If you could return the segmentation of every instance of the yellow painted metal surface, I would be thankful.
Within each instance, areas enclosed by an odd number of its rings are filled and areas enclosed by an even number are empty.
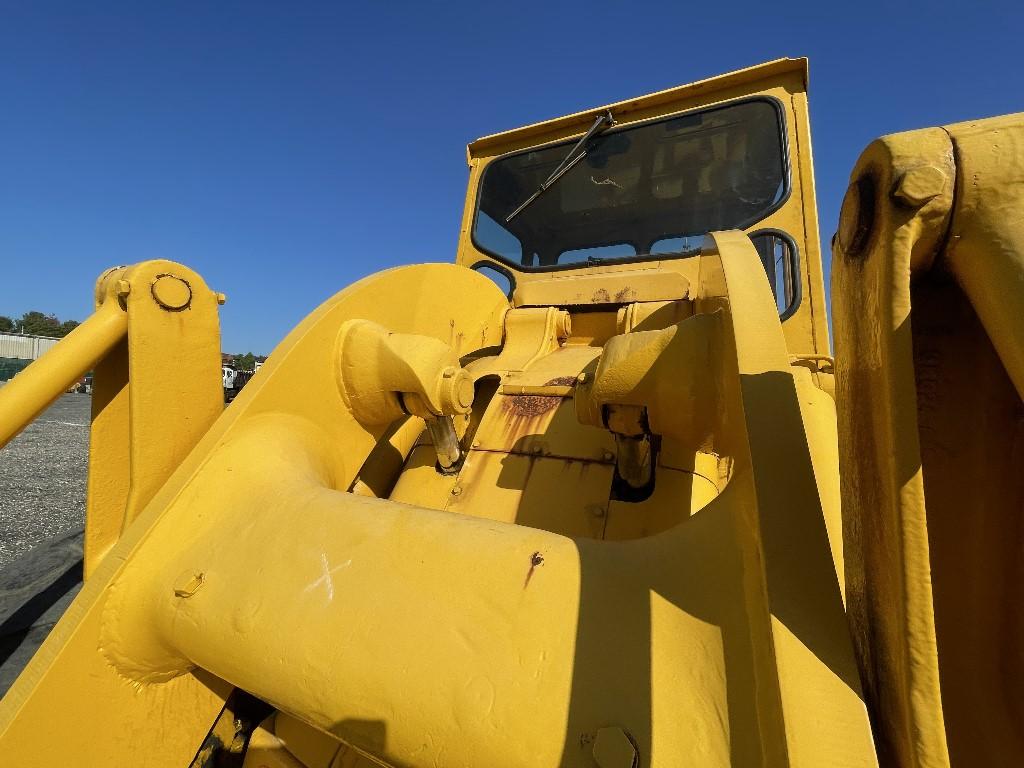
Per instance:
[[[1024,685],[1024,616],[1014,591],[1021,578],[1020,513],[1024,492],[1020,466],[1024,265],[1024,114],[883,137],[867,148],[852,173],[835,246],[833,296],[836,332],[840,452],[850,619],[883,764],[905,766],[1015,765],[1024,760],[1022,689]]]
[[[245,758],[243,768],[372,768],[380,764],[342,744],[327,734],[314,729],[291,717],[279,713],[254,731]]]
[[[37,660],[5,706],[0,747],[13,755],[32,748],[39,727],[27,708],[92,655],[110,673],[152,691],[162,691],[205,670],[391,765],[588,766],[622,752],[597,738],[610,723],[627,735],[645,765],[819,765],[823,753],[840,764],[873,765],[874,757],[843,617],[842,602],[811,458],[820,439],[798,393],[809,384],[792,373],[777,315],[753,248],[744,236],[721,234],[707,243],[693,309],[674,328],[721,350],[698,365],[671,364],[698,391],[709,382],[730,383],[710,404],[714,437],[679,420],[652,421],[675,445],[672,463],[691,466],[690,480],[671,492],[683,470],[665,468],[664,504],[684,511],[666,520],[660,503],[638,504],[612,499],[613,443],[597,454],[584,436],[608,433],[575,417],[574,394],[490,394],[477,423],[465,427],[470,453],[455,477],[437,473],[429,444],[412,450],[411,468],[439,479],[420,485],[417,505],[347,493],[375,445],[389,433],[346,403],[336,361],[352,317],[439,340],[470,363],[479,398],[488,379],[547,383],[588,371],[603,380],[598,362],[618,336],[572,345],[570,324],[551,312],[526,310],[518,323],[494,285],[464,267],[424,266],[384,272],[343,292],[300,325],[161,489],[91,579],[84,602],[99,626],[64,619],[62,635],[73,637],[48,663]],[[116,730],[119,714],[86,708],[71,700],[60,711],[89,729]],[[156,717],[142,701],[131,717]],[[175,706],[165,702],[160,717],[173,722]],[[417,302],[385,302],[395,295],[417,296]],[[691,491],[698,465],[704,490]],[[634,393],[629,401],[661,406]],[[294,627],[317,627],[297,637]]]
[[[343,289],[295,328],[226,411],[221,402],[215,295],[193,271],[169,262],[146,262],[101,276],[95,315],[17,388],[0,390],[0,435],[13,436],[78,368],[97,361],[86,544],[89,579],[71,608],[0,705],[0,756],[6,764],[185,766],[216,757],[218,728],[235,733],[231,704],[243,691],[276,710],[248,740],[247,768],[469,767],[614,768],[1000,765],[1020,751],[1020,615],[1005,608],[1020,567],[1018,516],[1024,490],[1018,477],[1020,393],[1024,379],[1021,203],[1024,121],[1019,116],[887,138],[870,146],[855,171],[836,242],[837,362],[829,356],[814,209],[803,62],[784,60],[612,106],[626,123],[761,93],[780,99],[786,119],[793,194],[764,222],[789,230],[798,244],[804,302],[782,321],[758,254],[745,232],[712,232],[694,257],[519,275],[511,300],[473,268],[482,258],[467,235],[482,169],[503,153],[581,134],[594,117],[589,111],[472,143],[467,211],[456,265],[428,264],[383,271]]]
[[[123,562],[124,554],[105,560],[101,557],[126,532],[119,551],[130,551],[147,527],[130,525],[139,509],[174,470],[223,408],[216,298],[194,272],[172,262],[154,261],[106,272],[96,283],[97,313],[0,391],[0,421],[6,424],[32,410],[20,399],[24,392],[51,395],[95,365],[85,552],[88,583],[0,705],[5,726],[0,753],[5,763],[44,766],[101,764],[122,753],[131,765],[188,765],[232,689],[222,681],[203,672],[182,676],[165,686],[139,686],[119,675],[98,651],[102,605],[109,595],[110,577]],[[150,289],[159,274],[178,274],[190,282],[192,296],[189,307],[179,307],[173,315],[157,303]],[[55,714],[89,713],[89,718],[68,720],[60,739],[39,739],[40,733],[52,728]],[[145,717],[145,712],[164,712],[162,717]]]
[[[126,337],[97,362],[94,375],[86,520],[84,569],[87,579],[120,536],[223,410],[219,323],[216,310],[220,299],[193,270],[170,261],[156,260],[110,272],[102,277],[97,288],[97,316],[110,306],[127,319]]]
[[[557,305],[570,306],[616,303],[629,305],[638,302],[669,301],[688,298],[689,282],[681,273],[669,269],[647,268],[619,269],[613,272],[582,275],[571,272],[525,282],[517,288],[513,296],[513,302],[516,307]]]
[[[335,371],[334,346],[339,325],[330,328],[328,344],[318,333],[318,318],[361,317],[381,319],[394,329],[424,332],[453,345],[462,354],[473,349],[471,343],[491,345],[501,342],[500,319],[507,305],[504,299],[485,278],[452,266],[435,265],[393,271],[362,282],[367,290],[349,289],[324,306],[279,347],[274,357],[203,439],[203,443],[176,467],[172,477],[99,564],[76,601],[0,705],[0,754],[17,763],[32,765],[101,764],[115,754],[127,765],[187,765],[219,712],[230,688],[211,675],[196,671],[157,684],[131,680],[109,663],[111,637],[133,624],[129,618],[103,630],[101,616],[121,613],[107,605],[120,591],[109,580],[135,558],[135,548],[152,537],[154,523],[164,519],[165,508],[175,498],[198,512],[194,497],[181,498],[181,480],[210,462],[206,452],[220,442],[224,427],[244,412],[260,420],[260,403],[252,404],[254,394],[266,386],[284,401],[293,401],[291,387],[307,392],[307,404],[335,402],[345,411]],[[331,447],[326,470],[346,488],[360,467],[352,458],[372,447],[378,435],[359,427],[350,416],[346,422],[355,431],[326,442]],[[292,371],[291,381],[273,375],[281,360],[294,356],[296,347],[307,350],[310,357],[285,368]],[[62,739],[39,744],[36,737],[55,728],[54,717],[66,718],[69,731]],[[397,307],[385,299],[393,289],[413,297],[421,287],[433,292],[434,298],[425,295]],[[207,592],[217,582],[206,579],[196,594]],[[447,289],[458,291],[459,303],[444,297]],[[374,309],[393,305],[391,314]],[[182,531],[181,544],[193,536]],[[225,492],[230,483],[218,483]],[[460,335],[473,341],[462,343]]]

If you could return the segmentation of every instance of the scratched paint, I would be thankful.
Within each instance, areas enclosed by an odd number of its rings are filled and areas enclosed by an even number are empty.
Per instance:
[[[321,576],[306,586],[303,591],[305,593],[311,592],[322,585],[325,587],[328,603],[333,602],[334,592],[333,575],[338,571],[351,565],[352,560],[350,559],[331,568],[326,553],[322,553],[320,559],[322,572]]]

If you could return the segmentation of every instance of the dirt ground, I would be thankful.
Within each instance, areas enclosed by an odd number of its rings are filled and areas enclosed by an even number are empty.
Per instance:
[[[0,452],[0,569],[19,556],[43,541],[81,526],[84,520],[91,396],[83,394],[65,394]]]

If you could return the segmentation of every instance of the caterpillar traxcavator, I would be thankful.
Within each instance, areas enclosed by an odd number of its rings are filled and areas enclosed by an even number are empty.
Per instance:
[[[0,762],[6,766],[537,768],[688,768],[696,766],[1014,766],[1024,764],[1024,610],[1015,594],[1024,573],[1024,410],[1024,114],[888,136],[869,145],[853,171],[833,245],[832,292],[837,359],[831,355],[812,171],[804,60],[783,60],[477,140],[468,146],[469,181],[455,264],[418,264],[380,272],[340,291],[293,329],[231,406],[223,408],[217,304],[225,299],[180,263],[150,261],[106,271],[95,286],[95,315],[0,391],[0,440],[6,442],[82,372],[95,367],[82,590],[0,705]]]

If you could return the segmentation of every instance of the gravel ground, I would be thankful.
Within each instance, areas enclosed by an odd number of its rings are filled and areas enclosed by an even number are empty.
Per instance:
[[[83,394],[65,394],[0,452],[0,569],[19,556],[43,541],[81,526],[84,522],[86,479],[91,397]]]

